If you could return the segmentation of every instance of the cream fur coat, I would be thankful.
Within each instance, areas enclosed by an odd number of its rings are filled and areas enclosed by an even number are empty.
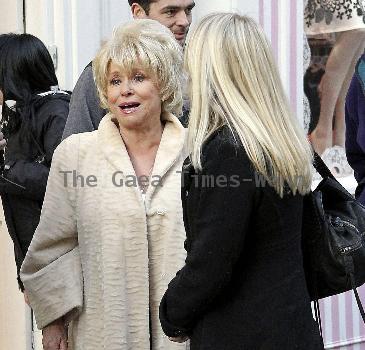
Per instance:
[[[172,343],[164,336],[159,323],[158,312],[159,303],[170,281],[184,264],[185,252],[183,247],[185,238],[180,197],[182,164],[185,156],[184,151],[185,130],[174,115],[165,116],[166,122],[152,174],[153,179],[159,176],[162,180],[161,186],[149,186],[144,203],[138,187],[124,184],[128,176],[136,175],[118,129],[111,119],[111,114],[103,118],[97,131],[69,136],[55,151],[40,222],[22,267],[21,275],[37,320],[38,327],[42,328],[54,320],[64,315],[71,320],[69,331],[69,350],[149,350],[149,312],[151,316],[153,350],[166,350],[187,349],[187,344]]]

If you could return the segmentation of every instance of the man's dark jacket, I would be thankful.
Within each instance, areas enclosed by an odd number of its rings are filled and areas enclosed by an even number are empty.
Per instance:
[[[29,112],[26,118],[22,120],[20,128],[8,136],[4,160],[4,169],[0,179],[0,191],[7,227],[14,244],[14,249],[18,275],[19,287],[23,289],[19,276],[19,271],[39,221],[40,215],[53,153],[56,147],[60,143],[69,108],[70,95],[59,93],[41,97],[37,95],[32,100]]]

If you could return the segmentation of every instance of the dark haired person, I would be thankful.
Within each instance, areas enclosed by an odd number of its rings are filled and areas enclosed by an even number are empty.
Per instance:
[[[62,138],[64,139],[73,134],[90,131],[97,129],[101,119],[108,112],[100,107],[100,102],[94,81],[91,62],[84,70],[80,76],[75,86],[70,105],[70,110]],[[147,18],[155,20],[159,22],[171,30],[178,42],[183,46],[192,20],[192,10],[195,5],[194,0],[128,0],[132,14],[135,19],[143,19]],[[184,125],[186,122],[186,107],[182,119]]]
[[[47,49],[39,39],[29,34],[1,34],[0,39],[0,101],[2,105],[2,113],[0,143],[2,167],[0,182],[0,191],[7,227],[13,242],[18,275],[19,288],[23,291],[23,286],[19,278],[19,271],[39,221],[40,214],[53,152],[61,140],[62,134],[67,117],[70,97],[68,93],[58,90],[58,82],[51,57]]]

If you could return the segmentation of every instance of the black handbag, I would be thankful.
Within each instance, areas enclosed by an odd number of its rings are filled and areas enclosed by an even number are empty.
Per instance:
[[[314,153],[314,166],[323,179],[319,184],[316,189],[304,197],[303,210],[302,243],[304,268],[308,290],[311,300],[315,302],[315,311],[317,320],[321,329],[318,299],[353,290],[362,317],[365,324],[365,313],[356,288],[365,283],[365,208],[337,181],[318,154]]]

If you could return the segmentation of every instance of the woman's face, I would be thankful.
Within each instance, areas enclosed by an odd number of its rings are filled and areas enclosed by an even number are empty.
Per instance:
[[[107,94],[107,99],[110,111],[118,120],[120,127],[129,129],[134,128],[149,128],[160,121],[161,111],[161,102],[160,93],[151,77],[146,72],[141,69],[136,68],[130,75],[120,70],[119,66],[111,61],[108,71]]]

